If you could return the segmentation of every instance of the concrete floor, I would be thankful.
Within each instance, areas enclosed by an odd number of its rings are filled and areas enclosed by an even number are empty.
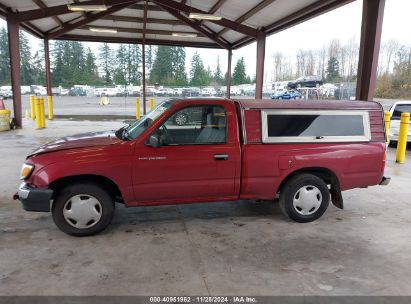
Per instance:
[[[407,152],[407,163],[402,165],[394,163],[395,151],[390,147],[386,172],[393,177],[391,185],[344,191],[345,210],[340,210],[331,205],[322,218],[312,223],[300,224],[289,221],[282,216],[276,203],[234,202],[157,207],[125,208],[118,204],[113,222],[106,231],[94,237],[78,238],[68,236],[57,229],[48,213],[31,213],[23,211],[19,203],[10,198],[19,185],[18,174],[25,155],[37,146],[56,137],[85,131],[111,129],[121,126],[121,121],[102,122],[86,121],[59,121],[48,122],[47,130],[35,130],[32,121],[25,121],[24,129],[0,133],[0,295],[240,295],[411,295],[409,280],[411,272],[411,186],[411,151]]]

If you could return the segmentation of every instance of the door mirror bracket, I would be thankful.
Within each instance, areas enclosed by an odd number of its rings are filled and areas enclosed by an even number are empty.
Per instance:
[[[150,136],[149,140],[148,145],[154,148],[158,148],[162,145],[161,140],[160,138],[154,135]]]

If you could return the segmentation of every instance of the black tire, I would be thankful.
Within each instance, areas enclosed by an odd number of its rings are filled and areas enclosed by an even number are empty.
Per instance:
[[[304,173],[293,177],[281,188],[279,201],[280,207],[283,213],[291,219],[297,222],[304,223],[313,221],[321,217],[328,207],[330,199],[330,194],[326,183],[320,178],[314,175]],[[299,206],[294,206],[294,199],[298,201],[300,193],[304,190],[316,199],[319,205],[313,207],[307,212]]]
[[[106,228],[111,222],[114,212],[114,199],[101,187],[94,183],[79,183],[70,185],[62,189],[54,200],[52,208],[52,216],[55,223],[60,230],[67,234],[75,236],[89,236],[100,232]],[[93,222],[87,227],[81,228],[77,228],[73,226],[77,223],[71,219],[66,220],[64,212],[66,212],[72,208],[69,201],[77,196],[80,196],[80,200],[84,197],[95,198],[98,202],[98,208],[94,207],[99,214],[99,219],[93,223]]]

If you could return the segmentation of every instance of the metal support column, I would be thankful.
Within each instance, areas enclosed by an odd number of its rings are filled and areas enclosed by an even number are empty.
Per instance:
[[[45,70],[47,94],[48,96],[52,96],[52,86],[50,68],[49,49],[49,41],[48,39],[44,39],[44,47],[45,65]]]
[[[145,43],[146,29],[147,19],[148,1],[146,0],[144,6],[144,10],[143,29],[142,50],[142,63],[143,91],[143,114],[146,115],[146,77],[145,52]]]
[[[257,52],[256,73],[256,82],[255,95],[255,99],[262,99],[263,87],[264,70],[265,56],[265,50],[266,34],[262,32],[259,32],[257,36]]]
[[[11,81],[13,97],[13,104],[15,125],[18,129],[22,127],[22,112],[21,91],[20,84],[21,86],[20,77],[20,63],[19,40],[19,25],[16,19],[11,16],[7,16],[8,39],[9,43],[10,64],[11,70]]]
[[[228,62],[227,66],[226,89],[226,97],[229,98],[230,98],[231,79],[231,74],[232,56],[232,51],[230,48],[228,51]]]
[[[376,82],[377,72],[378,58],[380,46],[383,18],[384,12],[385,0],[363,0],[363,8],[360,45],[359,58],[358,72],[356,90],[356,100],[365,100],[369,101],[373,100]]]
[[[145,63],[145,43],[143,39],[142,48],[142,85],[143,109],[143,114],[146,115],[146,82]]]

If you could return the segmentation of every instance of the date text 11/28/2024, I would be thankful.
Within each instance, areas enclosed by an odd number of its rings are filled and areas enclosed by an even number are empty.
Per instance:
[[[259,303],[255,297],[241,296],[233,296],[229,297],[225,296],[160,296],[156,297],[150,297],[150,303]]]

